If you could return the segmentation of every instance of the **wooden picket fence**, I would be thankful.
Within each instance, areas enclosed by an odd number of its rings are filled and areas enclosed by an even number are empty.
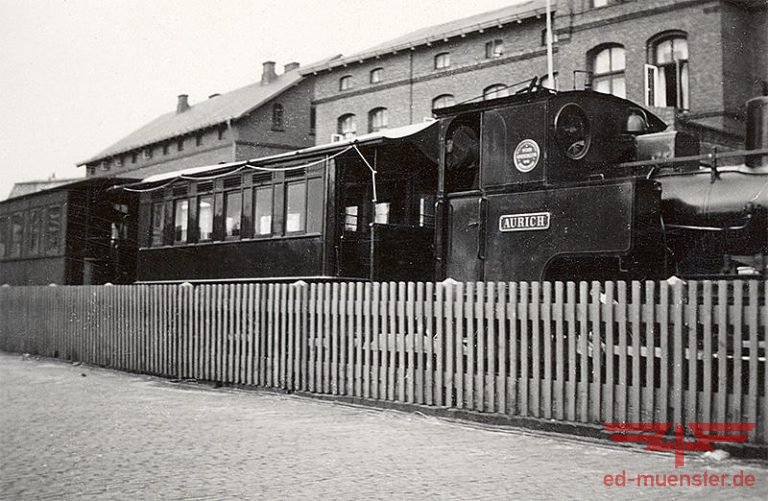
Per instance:
[[[0,350],[82,361],[116,369],[180,379],[193,379],[448,408],[595,425],[610,422],[756,422],[748,442],[764,447],[768,442],[768,380],[766,376],[766,282],[753,281],[693,281],[671,285],[666,282],[494,283],[378,283],[242,284],[179,286],[0,287]]]

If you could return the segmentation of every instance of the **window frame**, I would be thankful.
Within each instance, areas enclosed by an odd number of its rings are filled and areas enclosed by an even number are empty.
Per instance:
[[[440,109],[448,107],[455,105],[455,95],[448,93],[444,93],[446,94],[441,94],[432,99],[432,110]],[[435,104],[440,100],[445,100],[450,98],[450,104],[445,104],[436,108]]]
[[[339,83],[338,90],[340,91],[344,91],[349,90],[353,88],[353,82],[352,75],[345,75],[339,78]]]
[[[495,59],[503,57],[504,53],[504,40],[500,38],[496,38],[485,43],[485,59]]]
[[[595,91],[612,95],[626,99],[626,49],[622,44],[604,44],[594,48],[588,54],[588,66],[590,70],[590,81],[591,89]],[[608,53],[608,71],[597,73],[596,68],[598,56],[606,52]],[[620,69],[614,68],[614,50],[621,50],[624,63]],[[597,84],[601,82],[609,82],[609,92],[605,92],[597,90]],[[623,95],[615,94],[615,82],[622,81],[624,90]]]
[[[343,135],[345,138],[352,137],[357,134],[357,130],[356,115],[352,113],[347,113],[342,115],[337,118],[337,133]],[[344,124],[347,120],[351,125],[351,130],[344,129]]]
[[[368,113],[368,132],[371,133],[380,131],[380,130],[388,128],[388,117],[387,108],[383,107],[378,107],[371,109]]]
[[[434,55],[434,69],[438,70],[450,68],[451,64],[450,52],[442,52]]]
[[[505,84],[501,83],[497,83],[488,86],[483,89],[483,100],[487,100],[501,98],[509,96],[509,87]],[[501,93],[502,91],[505,95],[497,95],[491,96],[491,94],[497,94]]]
[[[377,84],[383,81],[383,67],[378,67],[373,69],[369,73],[369,84]]]

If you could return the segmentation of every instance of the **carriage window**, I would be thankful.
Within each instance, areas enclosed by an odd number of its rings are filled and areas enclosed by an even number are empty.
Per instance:
[[[188,200],[176,200],[174,203],[174,244],[187,243],[188,229],[188,214],[189,204]]]
[[[307,180],[307,232],[313,233],[322,231],[323,199],[323,178],[312,178]]]
[[[235,237],[239,237],[240,235],[242,208],[242,194],[239,192],[230,192],[225,194],[225,238]]]
[[[200,241],[207,241],[212,239],[213,231],[213,197],[209,195],[198,197],[198,237]]]
[[[24,221],[23,213],[17,213],[12,216],[11,240],[10,257],[20,257],[21,255]]]
[[[157,202],[152,204],[152,223],[151,246],[161,246],[164,242],[164,229],[165,225],[164,218],[165,215],[164,210],[164,202]]]
[[[7,238],[8,226],[8,221],[9,221],[8,217],[0,217],[0,258],[4,257],[6,253],[8,236]]]
[[[375,209],[374,222],[377,224],[389,224],[390,208],[390,202],[377,202],[375,205]]]
[[[41,228],[41,214],[39,208],[30,212],[29,217],[29,225],[28,250],[30,255],[37,255],[39,251],[39,244]]]
[[[434,195],[421,195],[419,198],[419,205],[418,209],[419,217],[419,221],[418,225],[421,227],[433,227],[435,214],[434,207],[435,200]]]
[[[304,216],[306,205],[305,194],[306,196],[306,187],[304,181],[297,181],[286,183],[286,232],[289,233],[303,231],[305,227],[305,220]]]
[[[344,219],[344,227],[345,231],[354,232],[358,231],[358,215],[359,211],[358,206],[348,206],[345,208]]]
[[[255,235],[270,235],[272,232],[272,217],[273,189],[271,185],[256,188],[254,191],[254,206],[255,210],[254,219],[254,231]]]
[[[61,207],[58,206],[48,207],[47,216],[47,220],[45,232],[45,249],[46,253],[55,253],[59,252],[61,235]]]
[[[462,123],[458,122],[452,125],[446,136],[445,153],[445,191],[450,192],[457,192],[478,188],[479,146],[478,127],[472,123]]]

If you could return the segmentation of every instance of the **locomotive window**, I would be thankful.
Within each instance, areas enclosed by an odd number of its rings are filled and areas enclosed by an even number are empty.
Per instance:
[[[152,223],[151,246],[162,246],[164,242],[164,229],[165,225],[164,220],[165,213],[164,212],[164,202],[157,202],[152,204]]]
[[[8,228],[8,224],[9,220],[8,217],[0,217],[0,258],[5,257],[7,248],[7,244],[8,236],[7,238]]]
[[[47,216],[47,220],[45,234],[45,250],[47,254],[58,253],[60,248],[61,232],[61,207],[57,206],[48,207]]]
[[[446,136],[445,153],[446,172],[445,187],[446,192],[459,192],[478,188],[479,142],[477,128],[474,124],[458,122],[452,125]]]
[[[176,200],[174,203],[174,244],[186,243],[188,235],[188,214],[189,204],[188,200]]]
[[[273,187],[270,185],[256,188],[254,191],[254,231],[255,235],[260,236],[270,235],[272,232],[272,215],[273,193]]]
[[[419,207],[418,211],[419,215],[419,227],[433,227],[435,215],[434,207],[435,201],[434,195],[419,195]]]
[[[209,195],[198,197],[198,229],[199,241],[207,241],[212,240],[213,232],[213,196]]]
[[[589,150],[591,137],[588,119],[583,109],[575,104],[571,103],[564,106],[559,110],[555,119],[555,134],[557,141],[564,151],[567,157],[574,160],[578,160],[584,158]]]
[[[236,192],[230,192],[225,194],[225,238],[235,238],[240,236],[242,209],[242,193],[238,191]]]

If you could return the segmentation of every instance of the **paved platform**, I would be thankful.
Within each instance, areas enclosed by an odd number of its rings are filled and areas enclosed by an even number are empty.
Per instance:
[[[768,499],[768,464],[730,459],[718,462],[691,455],[683,468],[675,470],[673,456],[517,429],[487,427],[398,412],[343,405],[298,396],[172,383],[166,380],[53,361],[0,353],[0,497],[4,499],[587,499],[699,499]],[[691,486],[679,487],[607,487],[603,478],[624,471],[630,476],[641,474],[733,475],[754,475],[754,487]]]

